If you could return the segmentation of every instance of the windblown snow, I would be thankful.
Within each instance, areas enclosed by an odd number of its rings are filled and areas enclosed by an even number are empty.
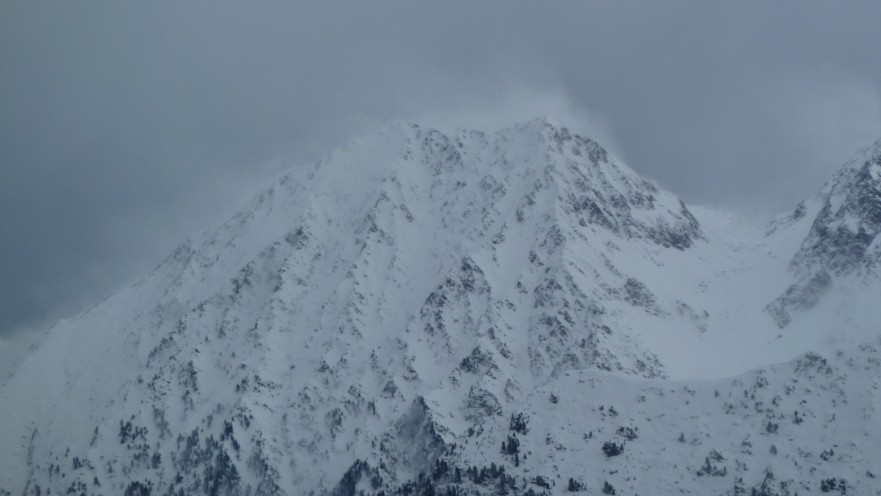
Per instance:
[[[282,176],[236,215],[193,236],[147,277],[74,318],[57,323],[0,387],[0,494],[253,495],[286,494],[698,494],[881,494],[881,423],[877,419],[881,404],[881,277],[881,141],[859,153],[814,197],[766,226],[753,226],[735,217],[686,204],[616,160],[597,143],[543,119],[491,133],[468,131],[450,134],[412,124],[399,124],[334,152],[314,166]]]

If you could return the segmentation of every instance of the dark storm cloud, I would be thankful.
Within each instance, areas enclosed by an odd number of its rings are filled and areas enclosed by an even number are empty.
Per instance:
[[[363,131],[390,119],[414,119],[442,125],[455,122],[490,127],[549,113],[608,144],[634,167],[689,200],[768,215],[814,193],[828,174],[855,149],[881,136],[881,30],[881,2],[813,2],[800,0],[772,2],[325,2],[321,3],[113,2],[6,2],[0,5],[0,324],[0,335],[74,312],[145,272],[190,231],[279,169],[279,164],[305,163]]]

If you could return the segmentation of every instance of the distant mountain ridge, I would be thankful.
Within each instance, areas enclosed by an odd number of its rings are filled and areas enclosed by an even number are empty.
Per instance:
[[[0,467],[0,494],[276,494],[652,494],[684,491],[694,494],[787,494],[833,491],[881,495],[871,464],[881,453],[875,413],[880,406],[878,389],[880,311],[870,303],[881,285],[877,272],[881,223],[881,141],[847,164],[819,194],[762,232],[727,215],[687,205],[621,163],[595,142],[543,118],[495,132],[465,131],[449,134],[414,124],[397,124],[334,152],[312,167],[282,176],[233,217],[194,235],[149,275],[76,318],[58,323],[0,388]]]

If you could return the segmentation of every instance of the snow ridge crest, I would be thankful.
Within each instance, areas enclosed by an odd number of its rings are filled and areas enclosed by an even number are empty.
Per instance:
[[[725,323],[742,327],[745,313],[773,326],[759,303],[730,307],[725,284],[747,272],[745,258],[768,251],[763,243],[747,248],[718,216],[689,206],[617,161],[602,146],[544,118],[496,132],[464,131],[449,133],[411,123],[398,124],[334,152],[310,169],[290,172],[261,193],[241,212],[193,237],[144,280],[54,329],[0,390],[0,467],[0,494],[80,493],[277,495],[282,494],[482,494],[517,491],[550,494],[614,486],[648,494],[638,472],[669,449],[689,462],[661,467],[670,481],[689,475],[696,493],[720,494],[768,484],[771,461],[744,458],[753,441],[767,452],[779,449],[766,438],[778,430],[826,416],[820,406],[862,389],[878,368],[875,344],[854,352],[858,363],[806,354],[794,362],[712,382],[666,382],[684,349],[708,350],[704,343],[726,342]],[[874,158],[834,185],[793,267],[841,278],[854,266],[839,247],[863,243],[876,229],[878,162]],[[720,410],[737,417],[737,439],[691,420]],[[826,293],[793,293],[786,310],[806,310]],[[815,467],[800,463],[779,473],[783,485],[809,476]],[[601,473],[584,474],[582,460],[605,467],[615,459],[634,460]],[[790,397],[789,376],[818,385]],[[856,448],[846,463],[874,459],[869,446]],[[810,284],[825,291],[832,283],[819,277]],[[795,443],[786,456],[804,452],[808,445]],[[808,213],[780,228],[769,244]],[[837,488],[840,475],[822,472]],[[864,438],[871,439],[878,429],[868,425]],[[795,400],[804,396],[815,402],[807,407]]]

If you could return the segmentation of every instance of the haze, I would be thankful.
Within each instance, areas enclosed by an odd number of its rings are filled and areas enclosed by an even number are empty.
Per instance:
[[[150,270],[191,231],[246,197],[248,192],[285,168],[306,164],[357,135],[393,120],[414,120],[440,126],[498,127],[539,115],[554,115],[578,132],[595,137],[637,170],[692,203],[736,210],[753,218],[769,218],[811,195],[857,149],[881,137],[881,3],[873,0],[841,2],[788,1],[766,2],[322,2],[275,3],[213,2],[6,2],[0,3],[0,334],[7,339],[77,312]]]

